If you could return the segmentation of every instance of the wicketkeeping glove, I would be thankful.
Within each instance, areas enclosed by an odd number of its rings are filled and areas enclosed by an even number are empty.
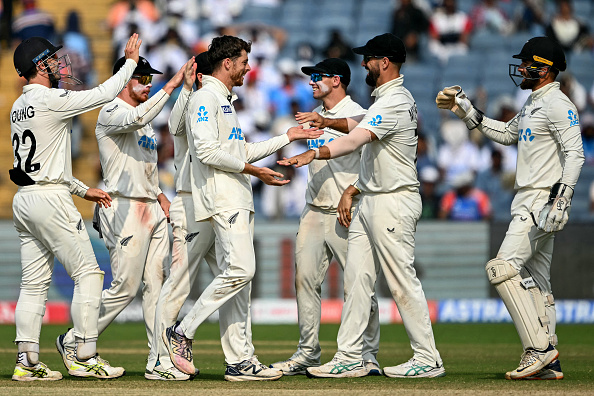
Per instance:
[[[436,99],[436,103],[438,108],[452,111],[457,116],[465,122],[468,129],[474,129],[480,124],[483,118],[483,113],[474,107],[460,86],[454,86],[450,87],[447,87],[438,93]]]
[[[564,227],[568,220],[570,208],[570,204],[573,193],[573,189],[567,185],[560,183],[556,183],[551,189],[548,201],[540,212],[538,224],[538,229],[549,232],[561,231]]]

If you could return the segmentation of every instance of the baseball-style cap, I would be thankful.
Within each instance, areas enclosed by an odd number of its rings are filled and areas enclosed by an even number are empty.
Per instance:
[[[209,62],[208,59],[208,51],[205,51],[195,56],[195,61],[197,65],[196,73],[200,73],[203,74],[208,75],[212,74],[212,67]]]
[[[353,48],[353,52],[360,55],[388,57],[392,61],[399,63],[404,63],[406,59],[406,50],[404,44],[401,39],[391,33],[384,33],[384,34],[376,36],[367,42],[364,46]]]
[[[560,45],[554,40],[546,36],[544,37],[536,37],[532,38],[525,43],[519,54],[513,55],[513,58],[524,60],[533,60],[553,67],[561,71],[566,71],[566,61],[564,52]]]
[[[351,77],[351,73],[350,69],[348,65],[344,60],[337,58],[328,58],[318,63],[314,66],[306,66],[301,68],[301,70],[304,74],[309,75],[316,73],[334,75],[341,75],[341,82],[348,86],[350,82]]]
[[[152,68],[149,63],[144,57],[140,56],[137,66],[133,73],[135,75],[143,75],[164,74],[157,70]],[[126,62],[126,57],[121,57],[115,63],[113,68],[113,72],[114,76]]]
[[[55,46],[47,39],[40,37],[31,37],[21,42],[15,50],[13,60],[15,69],[20,76],[26,75],[29,72],[35,68],[37,63],[55,54],[58,50],[62,48],[63,45]]]

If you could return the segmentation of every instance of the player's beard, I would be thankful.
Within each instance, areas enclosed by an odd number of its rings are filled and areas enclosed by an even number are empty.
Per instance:
[[[242,69],[238,69],[231,74],[231,79],[233,83],[233,86],[242,86],[243,84],[243,78],[245,75],[246,74],[244,70]]]
[[[524,78],[520,84],[519,88],[520,87],[523,90],[533,90],[534,87],[538,84],[539,80],[534,79],[530,79]]]
[[[379,78],[379,70],[372,70],[374,69],[368,67],[368,73],[365,80],[366,84],[372,87],[376,87],[377,82]]]

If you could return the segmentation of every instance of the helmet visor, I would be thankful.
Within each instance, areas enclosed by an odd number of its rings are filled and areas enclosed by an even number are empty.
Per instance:
[[[70,59],[67,53],[59,57],[54,54],[43,61],[42,65],[37,65],[39,71],[48,75],[53,76],[53,78],[63,83],[71,85],[81,85],[83,82],[72,75],[72,68]]]
[[[548,65],[544,65],[538,62],[534,62],[530,65],[523,66],[515,64],[509,64],[509,70],[508,74],[514,83],[517,87],[521,84],[523,80],[538,80],[546,76],[546,74],[541,77],[540,72],[544,71],[548,72],[550,68]],[[526,73],[523,73],[519,70],[520,68],[524,69]]]

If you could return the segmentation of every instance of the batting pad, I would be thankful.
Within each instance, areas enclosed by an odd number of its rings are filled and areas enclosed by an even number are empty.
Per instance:
[[[522,285],[522,279],[516,269],[507,261],[500,259],[494,259],[487,262],[486,269],[489,280],[494,286],[504,303],[514,323],[524,348],[524,350],[531,348],[538,350],[545,350],[549,344],[549,339],[546,328],[542,325],[534,302],[530,291],[526,290]]]
[[[74,326],[74,336],[79,339],[83,340],[94,339],[98,338],[98,325],[99,311],[103,286],[104,271],[94,271],[85,273],[76,279],[71,308],[71,313]]]
[[[32,295],[28,293],[22,288],[15,310],[16,337],[15,342],[24,342],[39,343],[39,339],[45,308],[46,294],[42,295]]]

